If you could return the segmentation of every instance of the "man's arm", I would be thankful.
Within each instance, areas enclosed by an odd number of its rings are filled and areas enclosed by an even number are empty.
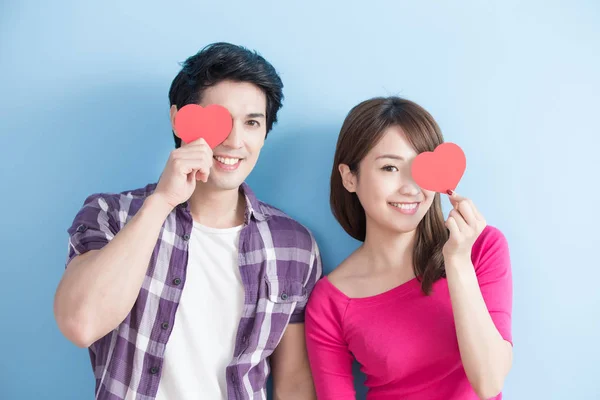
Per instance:
[[[305,285],[307,295],[305,300],[297,304],[296,308],[279,344],[271,356],[271,363],[273,375],[274,400],[296,399],[301,400],[314,400],[316,396],[306,347],[304,319],[307,302],[316,284],[323,276],[322,263],[319,248],[311,234],[312,245],[310,267]]]
[[[141,288],[152,252],[156,244],[160,229],[166,217],[170,211],[165,202],[151,195],[146,200],[140,210],[114,237],[99,250],[91,250],[77,256],[69,263],[57,289],[54,300],[54,313],[59,329],[71,341],[79,347],[88,347],[120,324],[131,310]],[[108,230],[107,225],[98,230]]]
[[[295,323],[288,326],[279,344],[271,356],[271,362],[273,381],[274,400],[312,400],[316,398],[311,372],[306,349],[304,323]]]
[[[189,199],[195,189],[197,180],[207,180],[212,164],[212,150],[202,138],[172,151],[154,193],[149,196],[135,216],[120,229],[120,210],[116,206],[111,207],[104,199],[96,197],[88,202],[75,219],[75,225],[81,224],[82,230],[72,228],[70,261],[55,294],[54,312],[59,328],[67,338],[80,347],[87,347],[117,327],[126,317],[131,310],[138,296],[163,223],[175,206]]]

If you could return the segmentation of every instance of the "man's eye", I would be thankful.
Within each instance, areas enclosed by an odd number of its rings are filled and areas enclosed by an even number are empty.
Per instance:
[[[255,120],[251,120],[246,123],[248,124],[255,127],[259,127],[260,125],[261,124],[257,121]]]
[[[389,165],[387,165],[382,168],[382,170],[384,170],[390,172],[398,171],[398,170],[395,166]]]

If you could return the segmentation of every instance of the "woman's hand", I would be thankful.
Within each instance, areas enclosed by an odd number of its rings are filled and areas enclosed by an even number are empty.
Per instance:
[[[450,264],[459,265],[470,265],[471,257],[471,251],[474,243],[486,226],[486,222],[471,200],[458,195],[454,192],[449,191],[449,198],[453,206],[446,221],[445,225],[449,230],[450,234],[448,239],[443,248],[443,254],[446,265]]]

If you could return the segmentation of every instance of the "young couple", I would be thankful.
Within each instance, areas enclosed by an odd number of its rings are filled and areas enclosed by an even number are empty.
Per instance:
[[[202,138],[185,145],[173,131],[176,144],[157,183],[123,193],[101,193],[88,196],[69,229],[69,248],[66,270],[56,292],[54,308],[59,328],[68,339],[89,351],[96,382],[95,399],[266,399],[266,382],[272,372],[274,399],[355,399],[351,364],[355,357],[367,376],[368,399],[455,399],[498,398],[512,362],[511,312],[512,286],[508,246],[501,232],[488,225],[471,200],[449,193],[453,208],[446,220],[442,214],[440,194],[421,189],[411,180],[410,163],[419,152],[431,151],[444,140],[435,121],[421,106],[397,97],[368,99],[352,109],[344,122],[336,148],[331,179],[331,207],[343,229],[364,243],[327,277],[323,277],[320,253],[312,232],[280,210],[257,199],[244,181],[252,170],[282,105],[282,82],[272,65],[255,53],[228,43],[215,43],[186,60],[169,91],[172,126],[179,108],[191,104],[226,106],[233,118],[233,129],[224,142],[212,150]]]

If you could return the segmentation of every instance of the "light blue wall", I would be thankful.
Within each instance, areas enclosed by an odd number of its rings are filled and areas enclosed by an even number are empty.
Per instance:
[[[229,41],[257,49],[280,70],[287,98],[279,120],[249,181],[261,199],[274,203],[312,229],[319,240],[327,273],[357,246],[335,223],[328,206],[328,181],[336,138],[344,117],[353,105],[371,96],[397,94],[419,102],[437,118],[447,139],[463,146],[469,165],[458,192],[473,199],[489,222],[504,231],[511,245],[514,275],[514,367],[505,385],[506,399],[591,399],[600,397],[600,328],[598,180],[600,81],[600,6],[598,1],[467,1],[445,2],[372,1],[351,3],[346,1],[250,2],[148,1],[4,1],[0,6],[0,162],[2,226],[0,230],[1,262],[0,399],[93,399],[93,381],[87,351],[76,348],[60,335],[52,315],[52,296],[62,273],[67,250],[66,229],[87,194],[94,192],[127,190],[157,179],[173,143],[169,129],[167,90],[182,60],[212,41]]]

